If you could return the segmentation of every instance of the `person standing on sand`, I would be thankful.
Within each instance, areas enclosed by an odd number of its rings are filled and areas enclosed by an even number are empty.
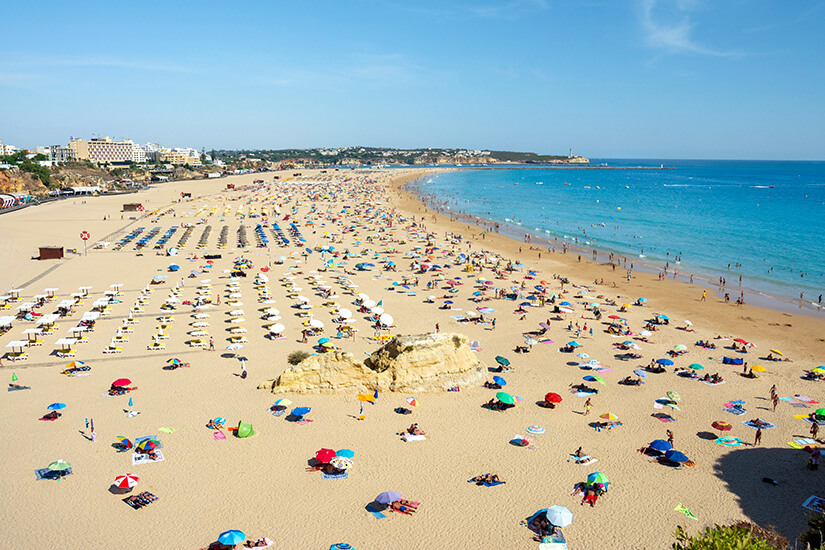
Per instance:
[[[674,441],[674,435],[672,431],[671,430],[667,430],[666,433],[668,443],[672,446]]]
[[[755,436],[754,442],[753,446],[758,446],[761,442],[762,435],[762,431],[761,427],[758,427]]]
[[[810,430],[811,437],[816,440],[817,438],[819,427],[818,428],[818,423],[815,421],[813,421]]]
[[[706,291],[703,291],[702,294],[700,301],[705,302],[706,300]]]
[[[591,398],[590,399],[589,396],[584,405],[585,412],[584,413],[585,416],[589,415],[590,410],[592,405]]]
[[[209,341],[210,351],[214,351],[215,350],[214,341],[212,337],[211,336]]]
[[[776,409],[776,408],[779,402],[779,398],[778,395],[774,394],[771,399],[772,400],[773,410],[775,413]]]

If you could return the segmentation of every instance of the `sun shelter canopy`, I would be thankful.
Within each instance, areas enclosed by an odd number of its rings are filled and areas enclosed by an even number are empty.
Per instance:
[[[28,341],[13,341],[8,343],[5,347],[8,348],[23,347],[28,345]]]
[[[48,315],[43,315],[38,321],[39,326],[40,325],[48,324],[52,324],[54,323],[59,319],[59,315],[57,314],[46,314]]]
[[[92,321],[96,320],[100,316],[100,312],[85,312],[80,320],[85,321]]]
[[[0,317],[0,326],[7,326],[11,325],[16,318],[15,316],[2,316],[4,317]]]
[[[40,334],[42,333],[42,329],[38,328],[31,328],[23,330],[23,334]]]
[[[60,346],[70,346],[76,342],[77,340],[74,338],[59,338],[55,343],[55,345]]]
[[[242,438],[250,437],[255,433],[251,424],[248,424],[243,422],[239,422],[237,433],[237,437]]]

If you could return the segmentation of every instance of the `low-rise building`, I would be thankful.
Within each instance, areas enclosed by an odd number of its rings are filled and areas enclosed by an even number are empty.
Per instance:
[[[0,156],[11,155],[16,153],[20,150],[18,147],[11,145],[6,145],[0,142]]]

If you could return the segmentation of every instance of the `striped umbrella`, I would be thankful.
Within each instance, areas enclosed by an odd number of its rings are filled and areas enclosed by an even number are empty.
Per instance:
[[[120,488],[128,488],[130,489],[136,486],[139,480],[139,477],[133,474],[126,474],[115,477],[114,485]]]

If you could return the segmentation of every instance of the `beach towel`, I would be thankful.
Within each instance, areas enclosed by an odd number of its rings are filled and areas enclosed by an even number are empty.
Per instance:
[[[73,473],[71,468],[61,471],[54,471],[47,468],[35,469],[36,480],[58,480],[64,477]]]
[[[215,431],[214,433],[213,431],[213,439],[216,440],[225,440],[226,436],[223,432],[219,431]]]
[[[325,479],[344,479],[348,478],[349,471],[343,471],[342,473],[338,474],[334,474],[322,473],[322,478]]]
[[[296,421],[296,424],[302,425],[306,425],[313,422],[315,420],[307,419],[304,419]]]
[[[762,429],[767,429],[776,428],[777,426],[762,419],[758,418],[764,425],[761,426]],[[760,428],[751,420],[741,423],[754,429]]]
[[[797,394],[794,397],[796,400],[810,404],[818,404],[819,402],[809,397]]]
[[[800,419],[804,420],[810,424],[812,424],[815,422],[820,426],[825,426],[825,420],[813,420],[809,414],[799,414],[797,415],[793,415],[794,418]]]
[[[370,504],[366,506],[367,511],[368,511],[377,519],[381,519],[386,518],[386,515],[384,514],[380,511]]]
[[[426,440],[426,436],[422,435],[403,434],[401,437],[402,440],[406,442],[415,441],[421,441]]]
[[[662,414],[656,417],[663,423],[668,423],[676,421],[676,419],[670,416],[665,414]]]
[[[742,408],[728,407],[726,407],[722,410],[731,414],[737,415],[741,415],[745,414],[746,410]]]
[[[164,457],[161,451],[156,450],[157,459],[153,460],[146,454],[138,453],[132,453],[132,465],[137,465],[156,462],[163,461]]]
[[[812,495],[801,505],[804,507],[811,510],[816,512],[825,513],[825,499]]]
[[[272,415],[276,417],[279,417],[285,414],[286,413],[286,409],[281,409],[272,412]]]
[[[735,358],[723,357],[722,362],[724,363],[722,364],[743,365],[745,361],[741,358]]]
[[[722,446],[733,447],[739,446],[743,444],[742,440],[738,438],[733,437],[724,437],[716,438],[715,443]]]
[[[12,391],[27,390],[32,388],[29,386],[21,386],[17,385],[19,386],[10,386],[7,391],[11,392]]]
[[[818,448],[822,446],[815,440],[810,438],[803,438],[788,442],[788,445],[795,449],[802,450],[807,446],[808,447]]]
[[[710,381],[704,381],[703,379],[703,383],[710,386],[715,386],[719,385],[724,384],[727,382],[724,380],[715,383]]]
[[[640,377],[643,378],[647,377],[648,374],[643,370],[641,369],[635,369],[633,370],[634,374],[635,374]]]
[[[588,397],[596,394],[596,392],[588,392],[581,391],[574,393],[575,396],[584,397]]]
[[[574,455],[570,455],[574,461],[578,465],[587,465],[592,464],[598,461],[598,459],[594,458],[589,455],[585,455],[581,457],[577,457]]]
[[[158,428],[159,431],[165,433],[172,433],[176,430],[174,428],[166,427],[162,427]]]

